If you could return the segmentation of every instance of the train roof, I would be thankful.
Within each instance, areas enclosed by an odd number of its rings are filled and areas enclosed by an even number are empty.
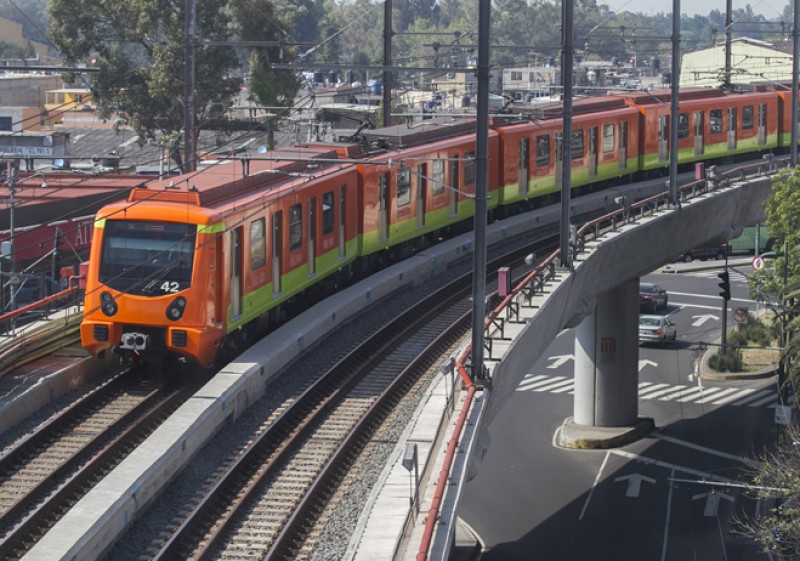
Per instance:
[[[48,172],[32,172],[20,171],[15,186],[15,196],[14,215],[15,227],[23,227],[82,216],[92,215],[104,205],[112,201],[125,199],[132,189],[145,183],[149,179],[135,175],[106,174],[90,175],[71,172]],[[0,231],[10,227],[10,199],[5,197],[0,200]]]
[[[476,130],[476,119],[470,114],[463,117],[430,119],[411,125],[405,123],[388,127],[366,130],[360,134],[369,146],[375,148],[404,148],[462,135],[474,134]]]
[[[148,201],[146,200],[191,204],[202,206],[209,206],[254,190],[281,184],[289,180],[309,174],[317,175],[340,165],[336,151],[328,147],[316,146],[309,147],[299,146],[281,148],[260,157],[225,160],[202,170],[151,182],[148,185],[132,190],[127,202]]]

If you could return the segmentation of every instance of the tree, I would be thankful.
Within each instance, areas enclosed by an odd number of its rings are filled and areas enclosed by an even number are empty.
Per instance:
[[[184,123],[185,2],[180,0],[52,0],[48,11],[53,22],[50,33],[52,40],[71,63],[92,61],[100,69],[91,86],[100,117],[109,118],[115,114],[123,116],[143,140],[157,137],[178,137]],[[296,53],[296,48],[288,46],[256,46],[249,51],[224,44],[232,40],[297,42],[316,35],[316,22],[323,7],[319,0],[298,0],[277,5],[270,0],[198,0],[196,7],[195,87],[194,94],[197,130],[205,126],[224,128],[233,99],[240,92],[246,67],[249,63],[253,96],[264,106],[291,106],[299,85],[295,72],[288,70],[275,71],[271,66],[276,62],[289,62]],[[298,40],[292,34],[295,22],[301,22],[303,30]]]
[[[771,265],[748,277],[752,297],[757,300],[772,302],[781,341],[784,347],[781,353],[781,365],[784,384],[780,389],[797,386],[800,381],[800,315],[797,310],[800,299],[800,270],[798,266],[800,234],[800,168],[784,171],[773,180],[772,190],[765,204],[766,220],[776,240],[776,246],[785,248],[785,253],[777,257]],[[796,425],[790,423],[776,449],[765,453],[751,462],[752,490],[759,498],[773,500],[774,504],[767,513],[739,521],[742,532],[759,541],[766,551],[777,552],[781,558],[800,559],[800,449],[797,445],[800,440],[800,433]]]

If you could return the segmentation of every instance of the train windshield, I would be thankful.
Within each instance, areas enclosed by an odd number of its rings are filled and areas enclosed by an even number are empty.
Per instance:
[[[105,220],[99,276],[100,282],[114,289],[125,293],[148,296],[156,296],[180,291],[190,287],[197,225],[160,222]]]

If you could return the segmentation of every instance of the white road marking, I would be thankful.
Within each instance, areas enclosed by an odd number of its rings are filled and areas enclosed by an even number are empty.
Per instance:
[[[723,405],[732,401],[736,401],[737,399],[742,398],[754,392],[754,389],[746,388],[748,389],[739,390],[738,392],[726,397],[723,399],[714,401],[713,404],[718,405]],[[718,395],[714,397],[719,397]]]
[[[578,518],[579,521],[583,519],[594,491],[598,484],[602,475],[604,469],[611,453],[607,452],[600,467],[598,471],[594,482],[585,502],[580,514]]]

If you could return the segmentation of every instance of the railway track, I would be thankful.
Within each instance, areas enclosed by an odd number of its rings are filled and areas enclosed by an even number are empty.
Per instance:
[[[340,360],[303,393],[276,412],[259,435],[219,476],[166,540],[146,553],[146,557],[153,560],[262,559],[304,559],[313,548],[336,502],[329,499],[336,496],[358,465],[357,459],[380,430],[382,423],[417,385],[427,386],[443,355],[452,352],[469,329],[471,310],[471,275],[466,275],[440,290],[404,313]],[[504,258],[519,260],[529,249]]]
[[[4,453],[0,460],[0,560],[18,559],[82,496],[106,473],[116,465],[166,418],[196,387],[166,390],[157,376],[152,379],[143,378],[140,371],[127,371],[117,375],[79,400]]]

